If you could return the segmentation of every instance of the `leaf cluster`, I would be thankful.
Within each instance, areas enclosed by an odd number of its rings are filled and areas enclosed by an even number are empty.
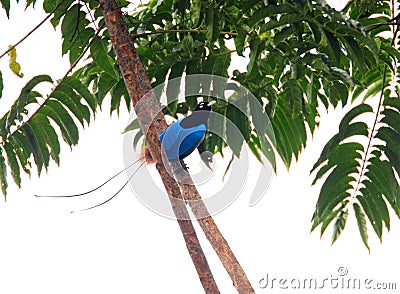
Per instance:
[[[264,154],[274,167],[278,156],[288,169],[297,158],[318,126],[320,112],[330,108],[356,103],[340,123],[338,133],[327,143],[312,170],[315,175],[315,182],[324,180],[312,222],[312,230],[321,225],[321,235],[333,221],[334,242],[345,227],[350,208],[354,211],[362,239],[367,246],[367,218],[378,237],[382,238],[382,227],[390,228],[388,207],[392,207],[398,216],[397,192],[400,167],[399,153],[395,147],[399,140],[398,70],[397,29],[389,24],[395,10],[389,1],[351,1],[341,12],[329,7],[324,1],[304,0],[225,0],[217,1],[191,0],[153,0],[135,7],[123,0],[117,2],[125,10],[124,17],[135,44],[137,52],[154,87],[166,83],[164,91],[167,98],[164,113],[174,118],[188,114],[196,106],[198,97],[184,95],[192,91],[185,81],[193,74],[205,74],[230,78],[225,84],[214,86],[213,80],[202,85],[204,99],[211,100],[221,96],[214,109],[226,119],[220,124],[222,136],[208,135],[205,140],[206,151],[223,153],[224,148],[229,147],[238,158],[242,147],[246,143],[259,160]],[[58,132],[69,146],[76,144],[78,136],[77,124],[87,122],[108,95],[111,99],[110,113],[118,112],[123,103],[130,110],[131,103],[117,65],[116,59],[96,0],[44,0],[43,9],[52,16],[51,23],[62,30],[62,54],[68,54],[72,67],[85,55],[86,62],[70,76],[59,83],[48,97],[34,90],[38,83],[53,82],[45,75],[37,77],[27,84],[24,91],[10,110],[2,119],[2,137],[0,161],[0,179],[5,193],[7,162],[16,183],[20,186],[19,169],[29,172],[33,160],[39,172],[48,166],[50,159],[59,164]],[[241,103],[243,112],[233,105],[238,82],[252,92],[262,107],[261,113],[267,115],[275,133],[275,141],[268,137],[270,133],[256,133],[256,126],[269,124],[256,114],[254,105],[245,99]],[[245,71],[230,67],[234,55],[240,56],[248,63]],[[367,102],[376,95],[381,95],[379,110],[373,110]],[[232,136],[227,120],[234,122],[242,136]],[[169,81],[181,77],[182,87],[173,87]],[[0,0],[8,15],[10,5],[9,0]],[[376,117],[374,125],[367,124],[365,118],[372,115]],[[142,135],[139,131],[134,140],[135,146]],[[139,125],[135,122],[127,129],[137,129]],[[34,5],[34,0],[28,0],[27,5]],[[0,72],[0,93],[3,86]]]

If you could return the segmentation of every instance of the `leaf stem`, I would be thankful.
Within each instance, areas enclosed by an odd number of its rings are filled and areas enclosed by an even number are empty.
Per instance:
[[[367,160],[367,156],[369,155],[369,151],[372,144],[372,139],[374,138],[374,134],[377,126],[379,114],[380,114],[384,98],[384,93],[386,81],[386,75],[387,71],[389,65],[385,64],[383,71],[382,85],[380,93],[379,101],[377,110],[375,116],[374,122],[372,126],[372,128],[369,135],[367,147],[365,151],[364,156],[362,160],[362,164],[357,182],[356,187],[353,194],[351,198],[354,202],[354,200],[359,189],[360,183],[361,185],[361,180],[365,172]],[[391,46],[393,47],[395,43],[396,38],[399,31],[399,27],[397,27],[393,32],[393,37],[391,42]]]

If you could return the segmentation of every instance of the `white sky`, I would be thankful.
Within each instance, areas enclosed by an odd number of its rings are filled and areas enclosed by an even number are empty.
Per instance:
[[[130,114],[123,111],[118,119],[114,116],[110,119],[106,105],[105,111],[97,115],[96,121],[82,132],[79,144],[72,152],[67,148],[62,148],[60,168],[53,165],[39,180],[34,173],[30,180],[24,176],[22,187],[19,191],[10,179],[7,202],[0,204],[0,293],[14,294],[27,293],[73,293],[77,294],[90,293],[204,293],[187,251],[177,223],[158,216],[142,205],[129,189],[125,189],[116,199],[101,208],[82,213],[69,214],[69,210],[82,208],[106,198],[119,188],[125,180],[123,176],[103,191],[86,199],[37,199],[32,194],[81,192],[95,186],[122,168],[122,131]],[[275,283],[274,288],[261,289],[258,284],[261,278],[303,278],[336,278],[338,267],[347,267],[347,278],[372,279],[377,282],[396,282],[399,290],[400,280],[393,270],[400,260],[397,251],[400,240],[399,222],[393,217],[391,233],[385,234],[381,245],[370,227],[370,256],[361,241],[354,216],[350,215],[345,231],[333,247],[330,246],[330,229],[321,241],[318,230],[310,235],[310,221],[318,195],[318,187],[312,187],[309,172],[324,144],[336,131],[337,123],[345,111],[337,110],[322,118],[321,126],[298,161],[288,172],[281,166],[266,195],[254,208],[248,206],[252,186],[246,186],[236,202],[214,218],[248,276],[257,293],[397,293],[393,291],[341,290],[327,287],[323,290],[281,290]],[[10,73],[7,57],[0,60],[0,66],[5,82],[0,114],[4,113],[19,93],[21,87],[35,74],[50,73],[55,79],[61,78],[68,67],[68,62],[60,58],[59,36],[48,23],[18,47],[18,59],[25,77],[20,79]],[[42,12],[29,9],[24,14],[22,5],[17,6],[13,3],[11,22],[7,22],[4,13],[0,13],[0,52],[4,51],[9,44],[13,44],[43,18]],[[199,229],[198,233],[219,287],[222,293],[236,293],[228,276],[202,233]]]

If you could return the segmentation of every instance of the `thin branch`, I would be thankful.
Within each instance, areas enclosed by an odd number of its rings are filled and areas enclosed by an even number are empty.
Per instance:
[[[150,35],[158,34],[173,33],[205,33],[208,31],[206,30],[185,29],[172,29],[170,30],[160,30],[138,34],[132,34],[132,38],[134,39],[144,37]],[[235,36],[239,35],[235,32],[221,31],[220,34],[223,35],[227,35]]]
[[[233,152],[230,160],[226,168],[222,178],[222,183],[223,181],[224,183],[225,177],[227,174],[234,160],[234,155]]]
[[[97,31],[97,29],[98,29],[96,24],[94,16],[93,17],[92,12],[88,4],[89,3],[84,2],[84,4],[87,10],[92,23]]]
[[[37,25],[29,32],[22,38],[16,43],[8,48],[4,53],[0,55],[0,59],[16,47],[26,39],[35,31],[45,22],[50,18],[53,14],[61,5],[64,1],[65,0],[61,0],[51,12]]]

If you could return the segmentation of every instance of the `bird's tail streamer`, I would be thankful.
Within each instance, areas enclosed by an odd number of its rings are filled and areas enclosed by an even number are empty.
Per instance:
[[[73,211],[70,212],[72,213],[86,211],[92,209],[93,209],[102,205],[105,204],[110,201],[118,195],[121,191],[130,181],[133,177],[139,170],[144,164],[145,162],[144,160],[139,166],[132,174],[120,189],[111,196],[111,197],[104,201],[98,204],[84,209]]]
[[[119,172],[108,179],[100,185],[88,191],[81,193],[77,194],[65,195],[33,195],[36,197],[46,197],[51,198],[76,197],[86,195],[95,191],[99,189],[105,185],[113,179],[131,167],[138,162],[146,158],[142,157],[144,156],[141,157]],[[144,162],[142,162],[139,168],[143,165]]]

